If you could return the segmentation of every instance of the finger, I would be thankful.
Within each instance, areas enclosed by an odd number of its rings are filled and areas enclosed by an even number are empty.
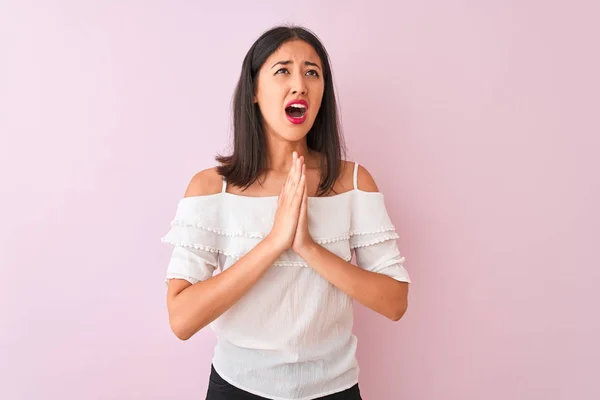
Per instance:
[[[288,182],[291,181],[295,173],[296,169],[297,162],[295,157],[293,157],[292,164],[290,170],[288,174],[287,179]]]
[[[298,169],[298,184],[300,184],[300,180],[303,176],[304,177],[304,181],[306,177],[305,176],[306,166],[307,165],[303,164],[303,158],[300,158]]]
[[[299,164],[298,166],[299,160],[297,159],[292,163],[292,167],[288,176],[287,187],[288,193],[292,198],[297,188],[297,185],[299,180],[298,173],[299,168],[300,170]]]
[[[305,160],[304,156],[301,156],[299,159],[300,174],[304,173],[306,171],[303,169],[305,165]]]
[[[296,166],[296,154],[294,151],[292,158],[292,164],[289,172],[288,173],[284,186],[284,190],[285,190],[287,194],[290,190],[290,187],[293,186],[292,183],[295,172]]]
[[[303,201],[306,207],[307,204],[308,194],[308,186],[306,178],[304,181],[305,188],[304,189],[304,196]]]
[[[298,154],[294,151],[292,155],[292,167],[290,171],[290,173],[293,175],[295,173],[297,166]]]
[[[293,201],[299,185],[300,183],[300,179],[302,175],[302,168],[304,157],[302,156],[298,157],[296,152],[294,152],[294,160],[292,164],[292,167],[288,176],[287,189],[287,193],[289,197],[290,201]]]
[[[280,206],[281,205],[286,185],[285,184],[281,186],[280,192],[278,198],[278,206]]]
[[[298,206],[302,202],[302,198],[304,194],[306,185],[305,180],[306,182],[305,167],[306,166],[302,166],[301,171],[302,171],[299,183],[298,182],[294,196],[295,204],[296,202]]]
[[[297,173],[298,167],[298,156],[297,152],[294,151],[292,155],[292,162],[290,170],[288,174],[286,182],[290,182],[294,181],[294,179]]]
[[[296,152],[293,152],[292,157],[292,161],[290,170],[288,174],[288,176],[293,175],[293,172],[296,165],[296,161],[298,157]]]
[[[304,188],[300,213],[300,217],[302,218],[306,218],[307,216],[307,208],[308,188],[307,181],[308,180],[304,179]]]
[[[303,165],[304,167],[304,157],[302,156],[298,158],[296,167],[295,176],[295,180],[296,184],[299,184],[300,180],[301,177],[304,172]]]

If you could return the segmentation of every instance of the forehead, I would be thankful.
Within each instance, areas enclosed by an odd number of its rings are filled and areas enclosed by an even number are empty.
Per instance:
[[[298,63],[302,63],[305,61],[309,61],[317,63],[321,66],[321,60],[312,46],[303,40],[296,39],[284,43],[273,53],[267,59],[265,63],[265,67],[270,68],[275,63],[279,61],[285,61],[290,60]]]

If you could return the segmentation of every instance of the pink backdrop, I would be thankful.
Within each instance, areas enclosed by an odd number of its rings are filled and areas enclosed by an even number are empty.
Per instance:
[[[2,197],[0,240],[0,386],[3,399],[202,399],[205,392],[214,337],[210,329],[180,343],[168,328],[163,279],[170,250],[160,242],[189,179],[196,171],[213,165],[212,155],[228,146],[231,96],[245,51],[264,29],[282,22],[304,23],[322,38],[331,55],[350,155],[374,174],[398,228],[412,280],[409,312],[396,324],[361,307],[356,307],[362,392],[367,400],[564,399],[600,399],[597,375],[600,361],[598,303],[600,224],[599,107],[598,5],[590,1],[385,2],[381,1],[223,2],[173,1],[0,1],[0,188]]]

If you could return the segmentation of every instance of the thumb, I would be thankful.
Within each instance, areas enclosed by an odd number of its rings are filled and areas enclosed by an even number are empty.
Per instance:
[[[280,206],[282,202],[282,199],[285,187],[285,184],[283,185],[282,186],[279,194],[277,204],[278,202],[278,206]]]
[[[307,204],[308,192],[307,183],[305,179],[303,195],[300,211],[300,218],[306,218],[307,214]]]

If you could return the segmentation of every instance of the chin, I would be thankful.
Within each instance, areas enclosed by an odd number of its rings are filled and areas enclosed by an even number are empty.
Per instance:
[[[307,136],[309,130],[303,129],[302,130],[298,129],[287,129],[283,131],[282,131],[279,136],[284,139],[288,141],[292,141],[293,142],[301,140]]]
[[[286,124],[280,126],[273,130],[277,136],[284,140],[293,142],[301,140],[306,137],[306,136],[312,127],[312,123],[308,123],[308,120],[307,122],[298,125]]]

